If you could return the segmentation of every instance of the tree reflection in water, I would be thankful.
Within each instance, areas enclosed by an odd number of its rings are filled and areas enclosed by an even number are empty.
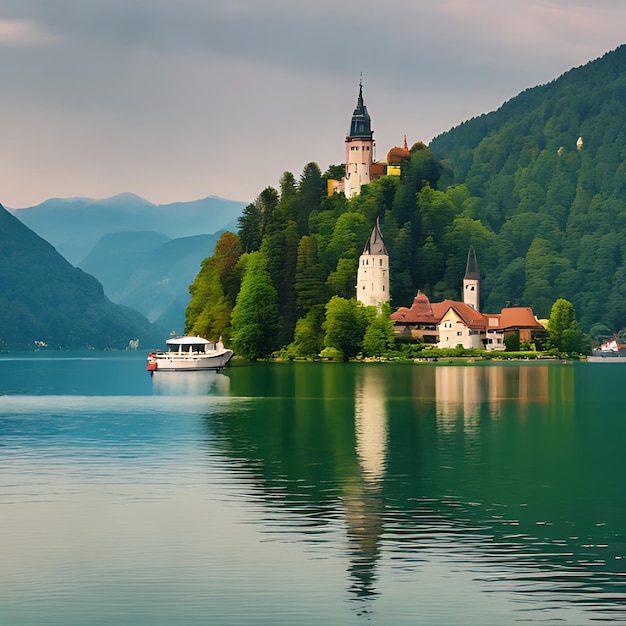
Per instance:
[[[353,364],[343,365],[293,364],[232,368],[230,396],[247,399],[226,404],[205,420],[211,446],[245,483],[249,497],[266,511],[258,521],[284,533],[299,532],[301,540],[319,542],[324,535],[331,544],[343,524],[345,549],[349,558],[347,590],[359,613],[368,613],[372,601],[381,595],[380,563],[404,570],[417,570],[434,558],[446,560],[479,580],[535,603],[546,593],[553,603],[588,602],[591,610],[626,616],[619,601],[626,568],[625,541],[616,535],[626,522],[619,504],[625,488],[611,477],[619,475],[619,454],[590,458],[586,445],[602,437],[601,426],[581,421],[580,416],[597,402],[594,395],[582,397],[578,389],[601,384],[587,379],[597,374],[583,366],[528,364],[458,366]],[[626,436],[623,420],[606,426]]]

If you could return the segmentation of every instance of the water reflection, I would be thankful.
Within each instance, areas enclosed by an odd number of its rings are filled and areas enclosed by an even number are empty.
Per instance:
[[[626,426],[620,392],[625,371],[619,367],[546,364],[465,367],[403,364],[278,364],[236,365],[219,376],[204,373],[152,379],[145,372],[145,359],[116,359],[2,363],[0,358],[0,495],[3,566],[0,570],[0,621],[10,623],[83,624],[87,614],[100,624],[278,623],[283,624],[358,623],[362,614],[375,624],[424,623],[508,624],[523,621],[583,624],[626,620],[626,490],[622,465]]]
[[[228,395],[230,390],[230,378],[224,374],[213,371],[167,372],[156,372],[151,373],[152,388],[154,395],[175,395],[192,396],[215,395]]]
[[[379,368],[367,368],[360,371],[356,379],[355,398],[355,422],[356,452],[364,479],[373,483],[379,482],[383,477],[386,465],[387,439],[387,417],[385,405],[386,397],[385,393],[386,377],[383,370]]]
[[[573,405],[577,383],[578,366],[528,365],[458,367],[454,366],[389,367],[364,365],[340,367],[295,366],[261,371],[264,401],[247,403],[245,411],[228,404],[206,423],[218,448],[240,468],[245,467],[246,481],[253,483],[255,496],[271,514],[262,520],[268,527],[297,530],[305,541],[320,542],[320,533],[336,533],[337,514],[344,518],[349,593],[362,613],[370,613],[372,601],[382,594],[381,568],[416,573],[428,563],[445,562],[453,569],[468,572],[488,590],[522,598],[528,609],[537,604],[542,618],[562,618],[573,606],[626,619],[621,602],[626,572],[626,543],[616,531],[626,522],[620,502],[626,493],[622,484],[617,488],[611,476],[620,474],[618,455],[612,457],[610,470],[593,455],[575,425],[593,403],[593,396]],[[250,397],[243,377],[233,377],[233,390]],[[623,422],[611,422],[625,436]],[[621,416],[619,405],[613,406],[614,418]]]
[[[354,411],[355,445],[358,464],[354,479],[346,485],[343,501],[350,558],[349,578],[352,582],[349,591],[358,600],[368,600],[376,595],[376,567],[380,554],[380,543],[383,530],[383,509],[382,486],[386,465],[388,426],[387,420],[384,371],[380,368],[368,367],[359,371],[355,378]],[[367,609],[361,604],[357,609],[364,614]]]

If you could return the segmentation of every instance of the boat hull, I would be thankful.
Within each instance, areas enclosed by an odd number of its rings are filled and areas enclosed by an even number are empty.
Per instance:
[[[152,355],[148,358],[148,371],[155,372],[206,371],[218,371],[226,367],[233,355],[233,350],[226,349],[216,354],[208,354],[188,355],[173,353],[159,353]]]

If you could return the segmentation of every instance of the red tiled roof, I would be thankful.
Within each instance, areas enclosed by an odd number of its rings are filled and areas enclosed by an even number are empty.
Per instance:
[[[401,307],[390,316],[393,321],[412,323],[417,323],[434,324],[438,323],[445,311],[441,312],[440,303],[431,304],[426,295],[419,290],[410,308]]]
[[[458,314],[468,327],[473,328],[483,328],[487,327],[488,321],[485,316],[468,305],[462,302],[453,301],[449,300],[445,300],[442,304],[448,303],[444,313],[441,317],[451,308]]]
[[[543,326],[536,319],[531,308],[527,307],[511,307],[502,309],[501,314],[482,314],[465,303],[447,299],[437,303],[431,303],[426,295],[419,290],[411,307],[401,307],[390,316],[394,322],[414,324],[438,324],[451,307],[469,328],[504,331],[521,328],[543,330]],[[489,324],[490,319],[496,319],[498,324]]]
[[[500,329],[504,330],[512,328],[533,328],[543,330],[543,326],[536,319],[531,308],[527,307],[511,307],[511,308],[503,308],[500,316]]]

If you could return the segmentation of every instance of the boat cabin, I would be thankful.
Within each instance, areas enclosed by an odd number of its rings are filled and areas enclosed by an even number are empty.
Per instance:
[[[167,340],[168,352],[172,352],[180,354],[196,354],[210,352],[216,349],[216,344],[213,343],[203,338],[195,336],[186,336],[184,337],[179,337]]]

